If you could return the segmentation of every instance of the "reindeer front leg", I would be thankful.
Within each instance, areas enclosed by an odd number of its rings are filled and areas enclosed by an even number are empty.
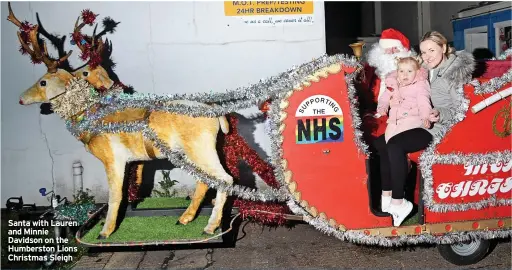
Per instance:
[[[109,189],[109,193],[108,210],[106,219],[103,228],[98,237],[98,239],[105,239],[109,237],[115,229],[116,225],[119,207],[122,199],[122,192],[123,182],[124,166],[115,166],[115,164],[107,164],[106,167]]]

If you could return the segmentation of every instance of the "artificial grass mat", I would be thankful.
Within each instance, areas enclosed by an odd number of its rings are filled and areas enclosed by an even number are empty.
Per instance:
[[[183,197],[157,197],[153,198],[146,198],[141,202],[137,205],[137,209],[161,208],[184,208],[188,207],[191,201]]]
[[[211,237],[211,235],[203,235],[202,233],[204,228],[208,222],[209,216],[198,216],[191,222],[186,225],[175,225],[180,216],[154,216],[150,217],[126,217],[122,222],[117,231],[110,235],[108,239],[100,240],[96,239],[102,229],[104,220],[100,221],[83,236],[81,240],[87,243],[114,242],[149,241],[180,240],[197,240]]]

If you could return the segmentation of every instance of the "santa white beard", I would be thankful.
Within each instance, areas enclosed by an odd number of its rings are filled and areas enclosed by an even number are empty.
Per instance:
[[[376,69],[376,75],[381,79],[381,83],[378,98],[383,94],[386,88],[384,81],[386,76],[397,69],[396,58],[400,58],[417,55],[413,50],[407,50],[402,47],[398,47],[399,52],[394,54],[386,54],[384,49],[380,47],[378,43],[376,43],[372,45],[372,48],[368,51],[367,58],[368,64]]]

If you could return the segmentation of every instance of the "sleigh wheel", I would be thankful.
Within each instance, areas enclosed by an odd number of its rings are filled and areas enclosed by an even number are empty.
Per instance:
[[[438,245],[438,249],[442,257],[449,262],[456,265],[469,265],[477,263],[481,260],[492,250],[490,241],[482,239],[475,239],[468,242],[464,242],[452,244],[448,244]]]

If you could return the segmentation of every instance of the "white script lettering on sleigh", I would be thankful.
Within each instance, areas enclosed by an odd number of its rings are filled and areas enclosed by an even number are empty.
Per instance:
[[[504,193],[510,192],[512,189],[512,177],[502,178],[497,177],[490,181],[490,182],[486,179],[463,181],[456,184],[452,183],[442,183],[437,186],[436,191],[440,199],[444,199],[450,197],[454,198],[459,197],[482,195],[486,194],[491,195],[497,192]],[[490,173],[509,172],[512,167],[512,160],[505,165],[504,163],[499,163],[488,165],[489,164],[477,165],[465,165],[463,169],[466,169],[465,176],[470,175],[484,174],[490,172]]]

